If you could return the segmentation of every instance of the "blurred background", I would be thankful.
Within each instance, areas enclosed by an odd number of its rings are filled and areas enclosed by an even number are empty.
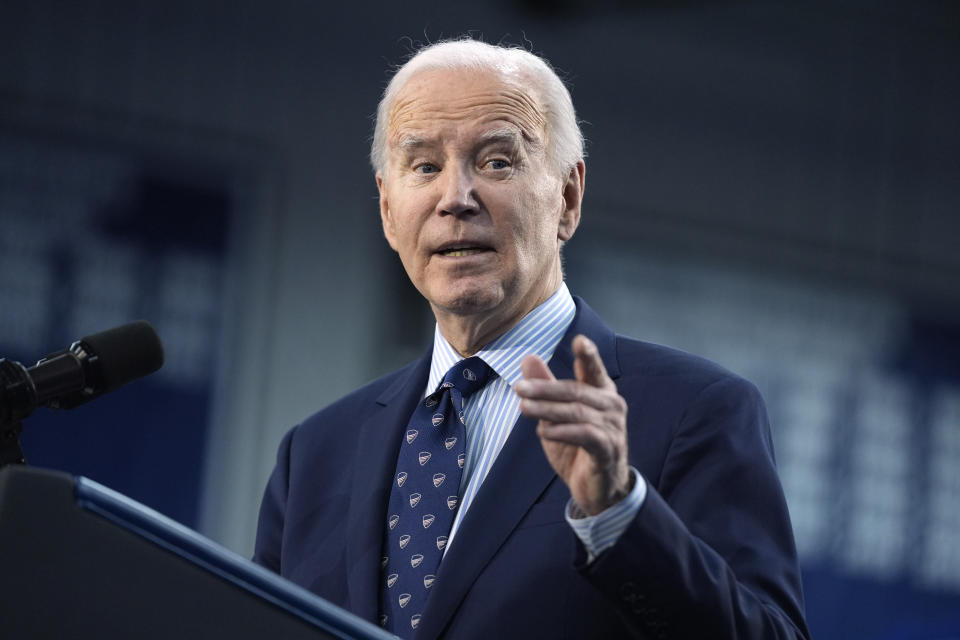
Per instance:
[[[90,476],[246,554],[251,554],[259,501],[282,433],[316,409],[421,353],[432,332],[431,316],[382,238],[368,148],[373,112],[390,73],[418,44],[464,33],[526,46],[550,59],[569,83],[589,144],[587,189],[581,230],[567,248],[568,283],[618,331],[706,355],[756,382],[768,401],[778,458],[803,564],[809,623],[815,638],[939,639],[960,637],[960,89],[960,8],[952,1],[677,2],[593,0],[485,0],[467,5],[238,0],[232,2],[3,0],[0,4],[0,355],[29,364],[82,336],[138,318],[150,319],[165,342],[167,361],[160,373],[67,414],[40,409],[25,425],[23,446],[30,463]]]

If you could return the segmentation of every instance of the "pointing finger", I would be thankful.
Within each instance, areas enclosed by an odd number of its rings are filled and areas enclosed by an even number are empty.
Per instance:
[[[575,358],[574,367],[575,377],[582,382],[600,388],[606,388],[614,385],[607,373],[596,346],[590,339],[581,334],[575,337],[572,345]]]

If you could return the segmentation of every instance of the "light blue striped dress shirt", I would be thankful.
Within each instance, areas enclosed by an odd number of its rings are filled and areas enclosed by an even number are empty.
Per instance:
[[[520,401],[512,386],[522,378],[521,364],[524,357],[533,353],[548,363],[575,315],[577,307],[563,282],[551,297],[528,314],[516,325],[475,354],[484,360],[498,375],[479,392],[467,398],[463,407],[466,426],[466,456],[460,488],[460,505],[449,535],[447,550],[452,545],[460,525],[520,415]],[[567,520],[586,548],[589,561],[614,544],[642,505],[647,488],[641,476],[634,470],[634,490],[623,500],[597,516],[585,517],[572,500],[566,510]],[[424,397],[435,391],[446,372],[463,357],[445,340],[437,325],[435,332],[432,362]]]

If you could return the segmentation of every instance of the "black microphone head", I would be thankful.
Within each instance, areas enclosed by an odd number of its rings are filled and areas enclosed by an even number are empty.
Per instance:
[[[127,383],[155,372],[163,365],[164,359],[163,346],[155,330],[147,321],[141,320],[84,337],[80,341],[91,357],[96,357],[101,387],[97,394],[111,391]]]

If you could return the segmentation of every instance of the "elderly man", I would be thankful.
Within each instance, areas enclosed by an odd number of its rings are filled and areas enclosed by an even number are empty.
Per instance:
[[[585,181],[582,140],[568,91],[543,59],[527,52],[462,39],[424,48],[394,75],[379,106],[372,153],[384,234],[437,319],[434,344],[421,359],[370,384],[307,419],[285,436],[262,505],[255,560],[322,596],[407,638],[807,638],[798,568],[789,518],[776,474],[763,404],[753,386],[710,362],[669,349],[617,336],[562,282],[561,249],[578,227]]]

